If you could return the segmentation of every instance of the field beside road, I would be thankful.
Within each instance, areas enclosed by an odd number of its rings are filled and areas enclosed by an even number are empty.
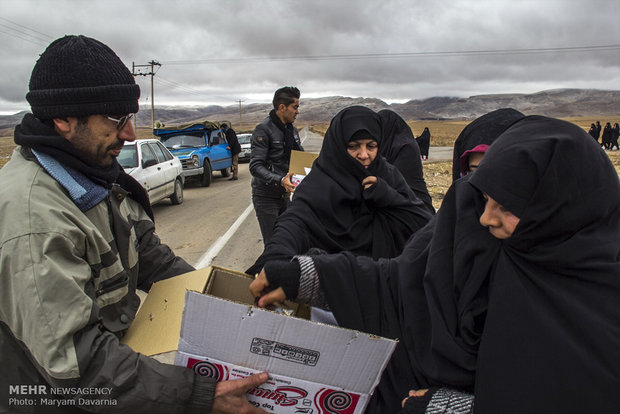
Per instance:
[[[459,134],[470,121],[436,120],[416,120],[407,122],[416,136],[420,135],[424,127],[428,127],[431,133],[431,147],[451,147]],[[434,161],[430,160],[424,162],[424,169],[425,179],[435,208],[439,207],[445,193],[451,182],[451,161]],[[15,146],[12,136],[12,129],[0,130],[0,168],[7,162]],[[568,118],[567,120],[576,124],[587,131],[591,123],[598,120],[602,123],[608,122],[604,117],[595,118],[584,117],[582,118]],[[312,131],[323,136],[329,124],[307,124],[299,123],[298,128],[308,127]],[[620,175],[620,151],[606,152]],[[138,128],[137,132],[138,138],[152,138],[152,131],[148,128]],[[614,120],[609,120],[609,122],[617,122]],[[246,129],[240,128],[240,132]]]

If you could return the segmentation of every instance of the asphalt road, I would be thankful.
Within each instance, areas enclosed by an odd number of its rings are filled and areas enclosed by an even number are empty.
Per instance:
[[[242,271],[248,268],[262,252],[263,246],[258,223],[251,203],[251,179],[247,162],[239,165],[239,181],[230,181],[216,172],[212,184],[204,189],[196,182],[188,182],[185,187],[183,204],[175,206],[165,200],[153,206],[156,223],[156,231],[164,243],[168,244],[174,252],[196,267],[201,268],[212,264],[230,269]],[[305,129],[300,132],[305,151],[319,152],[322,141],[321,136]],[[428,161],[439,160],[449,160],[452,156],[452,148],[443,148],[431,147]]]

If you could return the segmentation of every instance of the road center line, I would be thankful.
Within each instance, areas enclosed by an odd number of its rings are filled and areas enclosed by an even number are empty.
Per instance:
[[[197,269],[208,267],[226,244],[232,237],[253,209],[253,204],[250,204],[242,214],[237,219],[225,234],[216,240],[216,241],[205,254],[203,254],[194,266]],[[305,128],[301,131],[304,132],[304,136],[301,140],[302,144],[306,139],[308,135]]]
[[[221,250],[231,238],[241,225],[253,209],[253,205],[251,203],[245,210],[238,218],[224,235],[220,237],[202,257],[198,261],[194,266],[197,269],[203,268],[209,266],[214,258],[218,255]]]

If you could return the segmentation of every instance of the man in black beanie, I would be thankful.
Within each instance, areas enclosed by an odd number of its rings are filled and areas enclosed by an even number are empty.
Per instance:
[[[116,159],[125,141],[133,141],[136,137],[130,118],[138,111],[139,88],[128,69],[111,49],[99,41],[83,36],[66,36],[51,43],[38,60],[32,72],[27,98],[32,109],[15,129],[16,148],[11,159],[0,171],[0,301],[0,412],[80,412],[107,409],[119,412],[180,413],[262,413],[246,400],[245,391],[268,380],[265,372],[240,380],[216,383],[183,367],[163,364],[135,352],[119,342],[134,318],[139,304],[136,287],[147,291],[153,283],[194,269],[159,240],[154,230],[153,216],[147,194],[140,185],[123,171]],[[34,405],[23,401],[24,387],[35,391]],[[57,389],[70,390],[58,396]]]

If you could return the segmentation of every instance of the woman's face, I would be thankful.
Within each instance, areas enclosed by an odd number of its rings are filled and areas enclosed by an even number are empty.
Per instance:
[[[482,226],[487,227],[493,236],[499,239],[505,239],[510,237],[513,233],[520,220],[520,219],[490,197],[486,193],[484,196],[486,202],[484,211],[479,220]]]
[[[347,145],[347,151],[351,157],[352,157],[362,164],[364,168],[368,168],[370,164],[374,161],[378,153],[378,144],[376,140],[370,139],[362,139],[358,140],[354,140],[350,141]]]

